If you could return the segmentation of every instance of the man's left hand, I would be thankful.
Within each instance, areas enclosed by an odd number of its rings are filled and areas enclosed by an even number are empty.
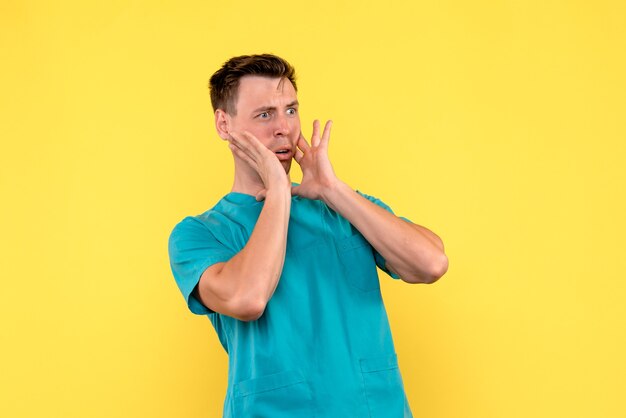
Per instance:
[[[332,124],[330,120],[326,122],[323,133],[320,138],[320,122],[316,119],[313,123],[313,131],[310,145],[301,133],[297,145],[297,149],[294,157],[296,161],[301,167],[303,175],[302,180],[300,185],[292,187],[292,195],[295,195],[314,200],[318,199],[325,200],[325,194],[329,192],[339,181],[334,172],[328,156],[328,146]]]

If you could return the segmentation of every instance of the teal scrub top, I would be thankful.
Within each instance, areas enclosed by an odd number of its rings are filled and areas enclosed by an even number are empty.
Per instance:
[[[228,384],[223,410],[224,418],[260,417],[388,418],[413,417],[406,397],[388,320],[381,294],[376,266],[397,279],[385,266],[385,260],[348,221],[321,201],[292,196],[285,262],[278,285],[259,320],[245,322],[210,310],[191,294],[204,270],[215,263],[227,261],[243,248],[252,232],[264,203],[256,201],[254,196],[230,191],[211,209],[199,215],[186,217],[175,226],[169,238],[170,265],[177,284],[192,313],[208,316],[229,358]],[[359,192],[364,197],[393,213],[382,201]]]

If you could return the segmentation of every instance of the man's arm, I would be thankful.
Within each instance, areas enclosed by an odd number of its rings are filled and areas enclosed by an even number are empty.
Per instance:
[[[286,250],[286,243],[291,201],[290,181],[282,166],[273,153],[268,150],[255,138],[246,134],[234,135],[230,146],[236,155],[257,170],[265,186],[263,193],[265,197],[264,205],[249,239],[244,248],[227,262],[214,264],[204,271],[197,287],[197,295],[204,305],[217,312],[245,321],[256,320],[262,315],[267,304],[276,289],[283,268]]]
[[[313,126],[313,131],[310,145],[301,134],[295,158],[302,168],[303,174],[302,183],[292,189],[292,193],[311,199],[320,199],[343,216],[362,233],[365,238],[386,260],[386,267],[405,281],[411,283],[433,283],[447,271],[448,261],[442,242],[437,235],[423,227],[404,221],[360,195],[336,177],[328,157],[328,146],[332,122],[328,121],[321,136],[319,121],[315,120]]]
[[[388,211],[360,195],[343,182],[337,181],[335,185],[326,190],[323,199],[329,206],[348,220],[385,259],[387,269],[399,275],[402,280],[411,283],[432,283],[445,274],[448,267],[448,259],[444,252],[443,242],[437,235],[425,228],[400,219]]]

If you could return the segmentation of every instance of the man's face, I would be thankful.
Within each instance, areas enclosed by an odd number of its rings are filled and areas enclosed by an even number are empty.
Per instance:
[[[248,131],[277,156],[287,173],[290,169],[292,158],[296,150],[296,146],[301,130],[298,108],[297,94],[292,84],[288,79],[274,78],[259,76],[245,76],[240,79],[236,104],[236,115],[230,117],[230,129],[236,132]],[[279,152],[285,148],[291,149],[288,153]]]

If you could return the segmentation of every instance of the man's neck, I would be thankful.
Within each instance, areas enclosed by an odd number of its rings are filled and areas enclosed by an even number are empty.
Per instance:
[[[255,196],[264,188],[264,184],[258,174],[248,167],[238,167],[235,163],[235,171],[233,185],[230,192],[236,192]]]

